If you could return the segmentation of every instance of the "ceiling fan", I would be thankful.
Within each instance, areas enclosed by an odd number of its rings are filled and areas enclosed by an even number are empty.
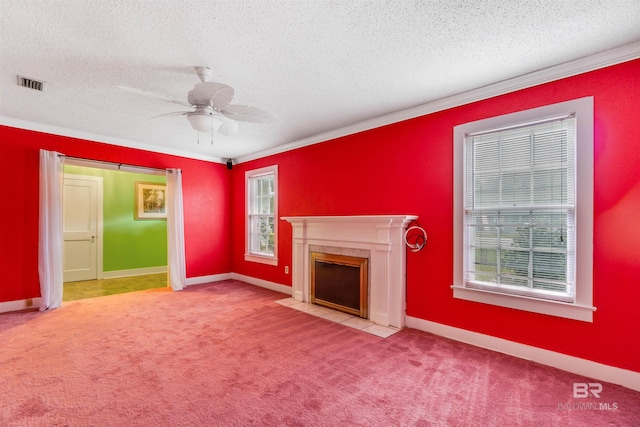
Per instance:
[[[237,121],[259,123],[268,123],[276,120],[270,113],[255,107],[243,105],[234,105],[230,103],[234,95],[234,89],[226,84],[209,81],[212,73],[210,68],[205,66],[199,66],[194,68],[201,82],[196,84],[192,90],[188,92],[187,101],[177,99],[162,95],[125,86],[116,86],[120,89],[140,95],[151,97],[192,108],[188,111],[173,112],[154,117],[186,116],[193,129],[199,132],[212,133],[216,131],[224,135],[229,135],[239,130]]]

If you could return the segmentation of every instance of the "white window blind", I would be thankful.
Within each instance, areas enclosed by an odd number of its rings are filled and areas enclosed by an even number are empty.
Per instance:
[[[475,288],[573,303],[575,295],[575,164],[576,122],[574,114],[542,121],[466,135],[464,151],[464,203],[465,287]]]

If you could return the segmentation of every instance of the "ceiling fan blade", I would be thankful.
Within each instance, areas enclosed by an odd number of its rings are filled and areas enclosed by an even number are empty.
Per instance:
[[[226,136],[229,136],[237,132],[239,128],[239,126],[237,122],[228,118],[221,114],[217,114],[215,117],[223,123],[218,130],[218,132]]]
[[[211,105],[214,109],[219,110],[224,109],[232,101],[234,94],[234,90],[229,86],[224,84],[213,82],[205,82],[199,83],[188,94],[188,101],[193,105],[204,106]]]
[[[228,118],[239,121],[258,123],[269,123],[277,121],[274,116],[267,112],[258,108],[244,105],[228,105],[221,113]]]
[[[159,118],[169,117],[173,117],[186,115],[192,112],[193,111],[186,111],[182,112],[172,112],[154,116],[146,120],[151,120]]]
[[[192,106],[188,102],[162,95],[151,92],[145,91],[138,89],[125,86],[115,86],[118,88],[125,91],[139,95],[153,98],[162,100],[168,102],[179,104],[188,107]]]

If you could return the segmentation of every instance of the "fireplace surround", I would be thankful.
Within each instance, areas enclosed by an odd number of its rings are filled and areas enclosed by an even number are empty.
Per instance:
[[[292,225],[292,297],[297,301],[311,302],[311,268],[310,264],[311,252],[320,247],[330,247],[330,252],[340,255],[350,255],[354,253],[366,253],[369,263],[368,319],[378,324],[402,329],[405,324],[406,285],[405,277],[406,265],[406,248],[404,242],[404,232],[407,225],[418,217],[411,215],[368,215],[366,216],[299,216],[281,217]]]

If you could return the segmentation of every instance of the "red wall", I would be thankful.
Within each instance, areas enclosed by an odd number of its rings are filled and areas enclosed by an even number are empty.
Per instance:
[[[0,270],[3,276],[0,282],[0,302],[36,297],[40,296],[37,261],[38,233],[38,169],[40,148],[60,152],[69,156],[116,162],[158,168],[176,167],[183,170],[183,188],[185,229],[186,277],[195,277],[229,272],[231,266],[228,245],[230,238],[230,173],[224,165],[71,138],[0,126],[0,182],[4,183],[2,218],[3,255],[0,259]]]
[[[279,254],[280,264],[276,267],[244,262],[244,171],[273,164],[279,164],[279,215],[418,214],[420,223],[429,233],[428,245],[420,252],[407,254],[407,315],[510,340],[618,367],[640,372],[640,221],[640,142],[640,59],[630,62],[448,110],[234,166],[232,181],[232,214],[233,218],[232,269],[238,273],[290,286],[292,277],[284,274],[284,265],[291,265],[291,226],[280,220]],[[594,304],[597,308],[593,324],[455,299],[450,288],[453,279],[452,176],[453,171],[452,144],[453,127],[459,124],[586,96],[593,96],[595,104]]]

